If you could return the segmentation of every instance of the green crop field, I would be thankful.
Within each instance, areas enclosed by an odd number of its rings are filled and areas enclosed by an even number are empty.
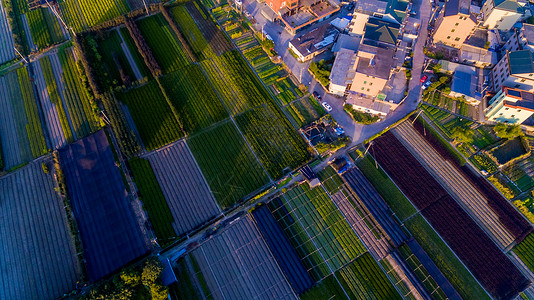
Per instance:
[[[154,80],[145,85],[122,93],[117,93],[117,98],[122,102],[126,104],[135,123],[141,139],[148,150],[152,150],[163,146],[183,137],[183,133],[180,128],[177,121],[165,99],[158,85]]]
[[[32,37],[35,44],[41,49],[50,46],[53,42],[52,38],[49,32],[45,18],[43,13],[43,9],[35,9],[30,11],[26,14]]]
[[[520,243],[513,249],[513,251],[525,264],[533,273],[534,271],[534,234],[532,233],[531,233]]]
[[[127,28],[126,27],[122,27],[116,29],[122,37],[126,45],[129,50],[136,65],[137,65],[142,76],[145,77],[150,75],[150,72],[144,61],[142,56],[139,52],[136,46],[134,41],[130,35]]]
[[[184,51],[183,47],[175,36],[166,20],[160,13],[137,21],[137,24],[145,39],[153,53],[164,74],[173,72],[183,68],[191,62]]]
[[[210,44],[208,42],[204,37],[203,33],[196,25],[194,20],[187,10],[183,4],[178,6],[172,7],[169,11],[173,19],[179,27],[187,42],[190,46],[196,57],[201,60],[211,57],[215,56],[215,54],[211,48]]]
[[[156,177],[148,160],[140,158],[129,160],[129,165],[131,170],[142,201],[144,209],[147,211],[156,235],[159,241],[164,243],[168,241],[177,236],[172,226],[174,219],[160,187]]]
[[[22,94],[22,98],[24,105],[24,110],[27,118],[28,124],[26,125],[26,129],[31,150],[33,157],[38,157],[48,152],[44,137],[35,96],[33,87],[30,80],[27,68],[21,68],[16,71],[19,79],[19,83]]]
[[[295,248],[312,277],[317,280],[328,276],[331,270],[335,271],[367,251],[356,234],[332,201],[321,187],[312,189],[306,184],[302,184],[284,193],[282,197],[277,200],[269,202],[268,206]]]
[[[162,84],[173,104],[178,112],[185,131],[189,133],[195,132],[212,124],[224,120],[229,115],[213,90],[198,64],[188,66],[184,69],[166,76],[162,78]]]
[[[57,2],[59,3],[60,11],[68,25],[73,28],[76,32],[80,32],[88,28],[127,13],[130,9],[126,0],[61,0]]]
[[[187,142],[207,181],[219,205],[224,209],[232,206],[244,197],[269,182],[268,178],[261,166],[257,161],[237,129],[232,122],[227,122],[207,131],[201,133],[190,138]]]
[[[425,220],[419,214],[404,223],[406,227],[412,234],[432,260],[461,296],[465,299],[490,299],[487,294],[468,270],[440,238],[439,236]]]
[[[223,99],[224,102],[229,111],[234,115],[244,112],[256,106],[267,102],[272,101],[268,92],[254,74],[243,58],[237,50],[233,50],[223,54],[222,56],[213,58],[212,60],[206,60],[202,62],[202,66],[206,71],[210,80]]]
[[[64,108],[63,102],[53,73],[53,70],[49,56],[43,56],[39,61],[40,64],[43,71],[43,76],[45,80],[47,88],[48,93],[51,101],[55,106],[57,110],[63,132],[65,136],[67,143],[70,143],[74,141],[73,135],[70,127],[68,118]]]
[[[77,68],[72,49],[66,49],[65,51],[61,51],[57,54],[63,70],[62,77],[62,81],[65,89],[64,92],[65,103],[77,138],[81,138],[86,136],[93,132],[97,131],[100,127],[99,122],[93,111],[86,89]]]
[[[248,111],[241,115],[237,116],[236,120],[239,127],[242,131],[253,149],[258,155],[260,160],[273,179],[282,177],[285,168],[294,169],[308,161],[311,156],[307,149],[307,145],[300,135],[291,125],[287,119],[273,103],[271,102]]]

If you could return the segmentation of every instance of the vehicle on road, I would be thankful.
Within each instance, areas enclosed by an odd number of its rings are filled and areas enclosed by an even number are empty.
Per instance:
[[[427,74],[426,76],[425,74],[420,80],[421,83],[424,83],[428,78]]]
[[[331,112],[332,111],[332,107],[326,102],[322,102],[322,106],[326,109],[327,112]]]
[[[321,100],[321,95],[317,92],[315,90],[312,94],[315,99],[320,100]]]
[[[422,86],[422,90],[424,90],[430,86],[431,85],[431,81],[429,80],[425,82]]]

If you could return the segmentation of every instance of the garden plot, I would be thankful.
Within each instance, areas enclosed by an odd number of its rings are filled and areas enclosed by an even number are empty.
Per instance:
[[[145,156],[150,162],[157,178],[169,207],[174,218],[173,228],[178,235],[183,235],[219,214],[220,210],[211,191],[194,158],[185,141],[179,141],[173,144],[155,151]]]
[[[40,62],[34,62],[33,66],[35,77],[34,81],[37,87],[38,94],[48,130],[51,146],[55,149],[61,148],[67,143],[59,116],[58,110],[55,103],[52,102],[43,73]],[[50,88],[51,92],[54,88]]]
[[[38,51],[38,47],[34,42],[30,28],[28,20],[26,15],[25,14],[20,16],[25,34],[26,36],[26,40],[28,44],[30,51]]]
[[[27,166],[0,179],[0,218],[1,222],[0,231],[0,256],[2,260],[0,267],[0,299],[54,299],[62,296],[75,288],[77,281],[81,279],[81,267],[77,259],[74,241],[68,229],[67,218],[63,202],[54,189],[55,185],[52,173],[45,174],[40,163],[52,164],[47,157],[31,163]]]
[[[208,287],[208,298],[221,299],[293,299],[297,298],[269,250],[265,242],[249,217],[245,216],[236,221],[221,233],[205,242],[198,248],[192,251],[188,258],[196,262],[199,272],[193,273],[196,277],[203,277],[204,284]],[[194,266],[189,269],[189,274],[194,272]]]
[[[48,150],[44,138],[35,97],[33,93],[33,88],[30,83],[27,71],[24,67],[0,77],[0,132],[1,144],[3,149],[5,164],[5,168],[9,169],[29,161],[39,156],[45,154]]]
[[[268,203],[269,208],[296,250],[308,271],[315,280],[320,280],[339,269],[366,251],[360,240],[347,221],[321,187],[312,189],[306,184],[302,184],[286,192],[283,196]]]
[[[65,0],[58,2],[60,9],[60,11],[69,27],[72,27],[76,32],[80,32],[88,28],[127,13],[130,9],[126,0]]]
[[[131,201],[120,171],[117,167],[112,150],[105,133],[101,130],[96,133],[59,150],[59,155],[67,186],[68,195],[78,226],[83,246],[89,280],[96,281],[114,272],[128,263],[145,254],[149,251],[148,239],[143,233],[132,206]]]
[[[14,43],[12,32],[10,28],[8,23],[6,14],[4,10],[4,4],[0,0],[0,65],[15,58]]]

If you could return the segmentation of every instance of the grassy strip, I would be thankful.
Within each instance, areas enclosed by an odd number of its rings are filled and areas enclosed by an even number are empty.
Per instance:
[[[436,265],[442,272],[461,296],[465,299],[489,299],[488,295],[458,258],[454,254],[425,220],[419,214],[404,223],[405,225]]]
[[[513,249],[513,251],[525,264],[533,273],[534,271],[534,234],[532,233],[531,233],[518,245]]]
[[[368,154],[366,157],[356,162],[357,166],[371,183],[374,187],[388,204],[397,217],[402,221],[413,215],[416,211],[413,205],[395,185],[394,183],[380,167],[376,168],[374,159]]]

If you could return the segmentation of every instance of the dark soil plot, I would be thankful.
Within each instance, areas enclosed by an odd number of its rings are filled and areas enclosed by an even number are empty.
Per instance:
[[[76,252],[73,239],[68,230],[67,217],[62,200],[54,189],[55,185],[52,173],[46,174],[42,171],[41,162],[52,163],[46,160],[40,160],[0,179],[0,299],[54,299],[60,297],[74,289],[77,281],[81,279],[81,268],[76,256]]]
[[[527,151],[524,147],[519,137],[508,141],[502,145],[492,150],[491,153],[497,160],[501,165],[506,163],[515,158],[527,153]]]
[[[314,283],[312,279],[299,258],[295,250],[291,245],[288,239],[284,234],[281,228],[277,223],[267,206],[263,205],[252,211],[252,215],[258,228],[266,241],[274,256],[296,293],[300,294],[309,289]]]
[[[100,131],[59,150],[59,152],[66,179],[68,194],[75,217],[77,221],[84,250],[84,256],[87,262],[87,272],[90,280],[95,281],[110,274],[131,261],[148,252],[149,248],[142,233],[132,207],[119,170],[116,166],[113,154],[104,131]]]

